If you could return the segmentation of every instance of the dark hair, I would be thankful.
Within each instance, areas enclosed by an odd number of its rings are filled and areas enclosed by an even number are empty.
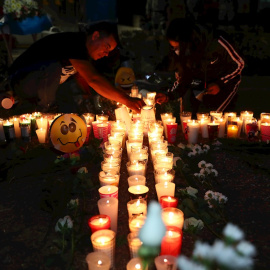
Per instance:
[[[171,40],[179,42],[181,41],[183,42],[187,42],[191,40],[192,34],[195,26],[195,22],[192,19],[188,18],[176,18],[171,21],[166,31],[166,36],[168,40]]]
[[[111,35],[113,36],[117,43],[119,43],[119,39],[117,25],[116,23],[107,21],[101,21],[90,24],[88,24],[85,28],[87,35],[90,35],[97,31],[99,32],[101,36],[106,37],[110,36]]]

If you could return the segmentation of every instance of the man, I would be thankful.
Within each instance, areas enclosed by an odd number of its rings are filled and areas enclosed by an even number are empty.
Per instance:
[[[168,27],[166,35],[172,50],[171,49],[172,68],[177,74],[177,80],[172,88],[168,90],[168,96],[172,96],[183,97],[189,90],[193,117],[195,117],[198,110],[210,110],[219,111],[232,110],[239,85],[241,81],[241,74],[244,67],[244,61],[225,37],[204,26],[196,24],[192,20],[179,18],[172,21]],[[166,102],[169,98],[160,92],[156,97],[158,103]]]
[[[138,113],[144,104],[143,100],[131,98],[124,92],[114,87],[104,76],[99,73],[95,67],[95,61],[107,56],[116,48],[118,41],[118,37],[115,25],[109,22],[99,22],[90,26],[86,31],[80,32],[68,32],[56,33],[45,37],[35,42],[23,53],[16,59],[9,69],[10,83],[13,90],[20,99],[31,103],[36,106],[36,110],[46,112],[51,110],[55,105],[55,97],[58,86],[63,83],[71,76],[77,73],[82,77],[89,87],[93,89],[99,94],[107,98],[123,104]]]

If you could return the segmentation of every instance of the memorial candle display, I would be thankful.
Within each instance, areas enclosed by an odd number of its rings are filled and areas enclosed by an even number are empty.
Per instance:
[[[184,220],[184,214],[180,209],[172,207],[162,208],[162,217],[163,221],[166,226],[173,226],[177,227],[181,229],[183,228]]]
[[[197,144],[199,135],[200,126],[197,120],[192,120],[191,122],[187,122],[187,130],[188,142],[191,144]]]
[[[102,198],[98,200],[98,205],[99,213],[102,214],[107,215],[110,217],[111,223],[111,230],[113,230],[116,234],[117,230],[118,212],[118,199],[112,197],[108,197],[106,198]]]
[[[175,193],[175,184],[171,182],[161,182],[156,184],[155,185],[156,191],[158,199],[158,201],[160,201],[160,197],[164,195],[168,195],[174,197]]]
[[[116,234],[114,231],[106,229],[102,230],[99,230],[95,232],[91,235],[91,240],[93,247],[94,251],[102,252],[106,254],[110,259],[111,262],[110,267],[110,268],[114,268],[115,254],[115,240]]]
[[[110,217],[107,215],[97,215],[92,217],[88,220],[88,224],[93,234],[96,231],[104,229],[110,229],[111,224]]]
[[[88,270],[109,270],[111,265],[111,261],[109,256],[102,252],[97,251],[89,253],[88,254],[86,258],[86,261],[88,265]]]
[[[169,255],[177,257],[179,256],[181,252],[182,240],[182,230],[177,227],[171,226],[169,226],[163,239],[162,238],[161,246],[161,250],[160,255]]]
[[[178,198],[166,195],[165,196],[161,196],[160,199],[160,203],[162,208],[173,207],[173,208],[177,208],[178,204]]]

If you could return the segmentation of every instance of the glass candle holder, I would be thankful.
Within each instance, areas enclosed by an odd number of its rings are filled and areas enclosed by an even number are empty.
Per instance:
[[[145,267],[147,268],[143,268],[143,265],[141,259],[138,257],[134,258],[132,258],[128,263],[126,267],[126,270],[137,270],[139,269],[148,270],[148,266]]]
[[[162,208],[162,219],[165,225],[168,226],[174,226],[179,228],[180,229],[184,228],[183,227],[184,219],[184,214],[180,209],[173,207]]]
[[[137,199],[133,200],[130,200],[127,204],[127,208],[129,216],[129,218],[134,217],[132,216],[145,215],[147,214],[147,204],[146,200],[142,199]]]
[[[129,140],[127,140],[126,143],[126,147],[128,158],[129,159],[130,159],[131,149],[132,146],[142,147],[143,143],[142,141],[138,142],[129,142]]]
[[[153,161],[153,166],[155,171],[161,169],[171,170],[173,167],[173,162],[169,160],[164,161],[166,160],[160,161],[155,159],[154,163]]]
[[[170,255],[160,255],[156,257],[154,262],[157,270],[177,270],[177,257]]]
[[[129,226],[130,232],[135,233],[139,233],[140,229],[142,228],[144,224],[146,219],[146,215],[139,215],[131,217],[129,219]]]
[[[217,138],[218,137],[219,129],[220,124],[218,122],[214,121],[212,122],[211,122],[207,124],[208,134],[209,140],[213,140]]]
[[[108,158],[110,156],[114,158],[122,158],[122,147],[121,150],[109,150],[103,149],[104,156],[105,154]]]
[[[191,120],[192,114],[192,112],[184,111],[180,113],[181,129],[184,134],[185,129],[183,123],[183,122],[187,120]]]
[[[260,128],[261,130],[261,140],[264,142],[266,142],[270,140],[270,123],[266,122],[261,122]]]
[[[225,137],[226,125],[226,120],[222,117],[216,120],[214,121],[218,123],[219,123],[218,138],[223,138]]]
[[[152,163],[153,161],[153,164],[156,159],[157,155],[163,155],[163,156],[167,154],[168,152],[168,147],[165,148],[160,150],[154,151],[153,150],[154,154],[155,155],[151,155],[152,157]]]
[[[214,121],[215,121],[223,117],[223,112],[221,111],[210,111],[211,120]]]
[[[101,169],[104,171],[113,170],[117,172],[119,175],[120,171],[120,164],[115,162],[114,163],[110,162],[102,161],[101,164]]]
[[[166,196],[161,196],[160,199],[160,204],[162,208],[171,207],[177,208],[178,204],[178,198],[170,196],[164,195]]]
[[[118,187],[114,185],[104,185],[98,189],[100,197],[100,198],[113,197],[118,199]]]
[[[139,199],[143,199],[147,200],[149,189],[147,186],[143,185],[135,185],[128,188],[128,189],[130,200]]]
[[[0,142],[5,142],[6,141],[5,132],[3,126],[4,120],[0,118]]]
[[[154,171],[155,183],[157,184],[163,182],[173,182],[175,177],[175,171],[172,169],[163,168],[159,168]]]
[[[117,229],[118,211],[118,199],[113,197],[105,197],[107,198],[102,198],[98,200],[97,205],[98,203],[99,214],[109,215],[111,222],[111,230],[112,230],[116,233],[117,233]]]
[[[103,161],[108,163],[112,163],[119,164],[121,167],[121,159],[122,161],[121,157],[114,157],[113,155],[103,154]]]
[[[16,138],[20,138],[21,136],[21,129],[19,124],[20,122],[19,117],[16,117],[14,116],[11,121],[11,123],[12,121],[14,125],[15,135]]]
[[[166,140],[167,138],[168,140],[168,134],[167,125],[168,123],[172,124],[176,123],[176,117],[171,117],[173,118],[167,118],[163,120],[164,132]]]
[[[143,243],[139,238],[138,233],[134,232],[130,232],[127,237],[130,253],[130,258],[134,258],[138,257],[138,251],[141,246]]]
[[[110,268],[114,268],[115,262],[115,242],[116,234],[114,231],[106,229],[107,230],[99,230],[95,232],[91,235],[91,241],[93,246],[93,250],[96,252],[102,252],[106,254],[110,259]]]
[[[8,120],[7,120],[3,122],[3,126],[5,137],[7,141],[11,141],[15,139],[15,134],[14,123]]]
[[[200,126],[197,120],[192,120],[191,122],[187,122],[187,128],[188,142],[191,144],[196,144],[198,143],[198,139],[199,135]]]
[[[100,122],[102,123],[97,123],[97,127],[96,125],[97,131],[98,139],[102,139],[104,143],[105,142],[108,141],[109,128],[109,124],[105,122]]]
[[[27,119],[22,120],[19,124],[21,131],[21,136],[22,140],[29,142],[31,141],[31,121]]]
[[[250,118],[252,119],[247,119],[245,120],[246,130],[246,134],[249,140],[252,140],[256,135],[259,129],[258,127],[258,123],[256,118]]]
[[[121,142],[117,141],[111,142],[108,141],[104,143],[104,149],[107,150],[111,150],[120,151],[122,149],[122,145]]]
[[[197,119],[198,121],[204,118],[207,118],[208,119],[210,115],[209,114],[208,112],[198,112],[197,114],[196,112]]]
[[[100,122],[107,122],[109,119],[109,115],[103,114],[97,114],[96,116],[96,120]]]
[[[105,171],[100,171],[99,176],[100,186],[102,187],[108,185],[110,185],[118,187],[119,183],[120,175],[119,176],[119,171],[112,169],[108,169],[108,171],[107,172],[105,167]]]
[[[236,124],[228,124],[227,127],[227,138],[237,138],[238,136],[238,125]]]
[[[175,195],[175,184],[171,182],[161,182],[156,184],[155,183],[156,193],[157,193],[158,201],[160,201],[160,197],[166,195],[168,195],[174,197]]]
[[[144,122],[149,122],[154,121],[156,120],[155,115],[154,107],[152,106],[143,106],[141,110],[141,120]]]
[[[95,119],[95,114],[93,113],[84,113],[83,116],[87,125],[92,125],[92,123]]]
[[[166,126],[165,130],[167,131],[167,137],[168,143],[174,144],[175,142],[176,144],[176,140],[178,124],[175,122],[166,122]]]
[[[137,185],[146,185],[146,177],[142,175],[133,175],[129,177],[128,178],[128,183],[129,187]]]
[[[88,253],[88,254],[86,257],[86,261],[88,265],[88,270],[109,270],[111,265],[111,261],[110,257],[106,254],[102,252],[97,251],[95,252]]]
[[[210,124],[210,116],[206,117],[202,117],[199,121],[200,126],[200,130],[202,138],[209,138],[208,127],[209,122]]]
[[[132,162],[130,161],[126,163],[127,169],[129,176],[136,175],[141,175],[145,176],[146,172],[146,162],[142,161],[136,161]]]
[[[95,215],[88,220],[88,224],[90,228],[92,233],[94,233],[96,231],[104,229],[110,229],[111,221],[110,222],[110,217],[107,215]]]

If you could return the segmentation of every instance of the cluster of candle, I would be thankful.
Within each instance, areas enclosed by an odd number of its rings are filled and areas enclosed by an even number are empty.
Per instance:
[[[18,116],[13,116],[6,120],[0,119],[0,141],[4,141],[9,142],[16,139],[21,139],[27,142],[31,141],[32,136],[37,136],[40,143],[45,143],[48,137],[48,131],[52,122],[59,115],[53,114],[43,114],[39,112],[35,112],[31,114],[25,114]]]
[[[198,143],[199,137],[203,138],[207,138],[211,140],[218,138],[240,138],[242,134],[249,138],[253,138],[260,129],[261,132],[261,137],[262,141],[267,141],[270,137],[270,113],[261,113],[259,120],[253,117],[253,111],[241,111],[239,116],[236,112],[225,112],[211,111],[208,113],[197,113],[197,119],[192,119],[191,120],[192,116],[191,112],[184,112],[180,113],[181,126],[186,140],[190,143],[194,144]]]

